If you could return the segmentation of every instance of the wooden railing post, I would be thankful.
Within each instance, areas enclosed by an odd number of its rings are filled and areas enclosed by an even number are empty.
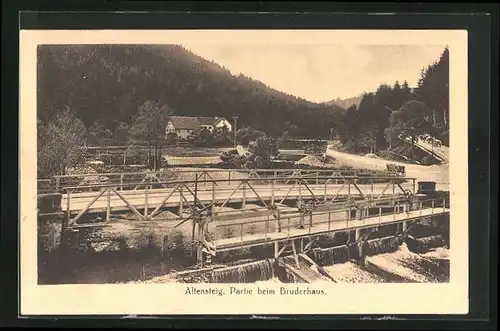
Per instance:
[[[182,220],[183,216],[183,186],[181,185],[178,190],[179,190],[179,215]]]
[[[68,224],[70,223],[71,219],[71,209],[70,205],[71,199],[71,190],[68,189],[67,192],[67,218]]]
[[[275,177],[271,179],[271,203],[274,207],[275,199],[275,183],[276,177]]]
[[[351,208],[349,205],[348,210],[348,215],[346,225],[347,230],[349,228],[349,224],[351,217]]]
[[[243,223],[240,223],[240,241],[242,245],[243,243]]]
[[[301,183],[303,181],[299,180],[298,179],[299,191],[299,200],[303,199],[302,198],[302,194]]]
[[[216,185],[215,181],[212,181],[212,205],[215,206],[215,183]]]
[[[265,240],[267,241],[268,230],[270,218],[268,214],[265,225]]]
[[[245,179],[243,182],[243,189],[242,187],[243,192],[241,193],[243,193],[242,204],[242,209],[245,209],[246,207],[246,183],[247,183]]]
[[[287,238],[289,238],[290,232],[290,216],[287,220]]]
[[[107,188],[107,201],[106,218],[106,222],[109,222],[110,220],[110,215],[111,193],[111,189],[109,188]]]
[[[144,210],[144,217],[147,217],[148,213],[148,198],[149,184],[149,180],[146,184],[145,189],[145,193]]]

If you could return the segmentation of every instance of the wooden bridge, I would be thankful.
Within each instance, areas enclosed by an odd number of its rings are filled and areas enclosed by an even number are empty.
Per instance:
[[[58,208],[64,216],[63,231],[69,230],[76,231],[82,228],[107,226],[112,223],[115,213],[132,213],[139,222],[170,222],[172,229],[184,224],[191,224],[192,239],[197,249],[196,255],[199,263],[203,263],[204,256],[213,256],[218,252],[274,244],[274,256],[278,257],[288,248],[301,253],[310,249],[318,236],[339,231],[353,232],[353,241],[362,240],[358,230],[393,224],[400,224],[404,232],[410,222],[424,218],[449,214],[449,198],[427,197],[424,201],[416,195],[416,179],[393,176],[347,176],[336,173],[317,171],[313,174],[272,170],[262,173],[247,171],[241,179],[227,171],[225,178],[214,179],[215,172],[190,172],[185,175],[196,176],[194,180],[171,180],[163,181],[157,176],[146,175],[141,181],[122,181],[111,181],[99,184],[68,186],[68,182],[59,181],[60,200]]]

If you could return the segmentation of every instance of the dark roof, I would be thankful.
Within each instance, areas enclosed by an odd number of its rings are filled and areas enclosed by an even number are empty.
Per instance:
[[[198,117],[198,119],[200,123],[200,125],[215,125],[219,118],[217,117]]]
[[[200,122],[198,118],[196,117],[173,116],[172,116],[170,116],[169,120],[171,121],[175,129],[180,129],[195,130],[200,128]]]

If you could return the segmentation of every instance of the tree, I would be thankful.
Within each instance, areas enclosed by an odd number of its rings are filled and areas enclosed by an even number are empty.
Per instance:
[[[87,139],[87,143],[94,145],[105,145],[109,142],[106,141],[113,138],[113,134],[109,128],[108,129],[106,125],[102,119],[98,119],[92,124],[88,130]]]
[[[410,101],[412,98],[412,94],[413,94],[412,90],[409,86],[408,82],[405,80],[403,83],[401,88],[402,98],[404,101],[405,102]]]
[[[404,104],[399,110],[392,113],[390,117],[389,128],[385,131],[390,140],[394,142],[395,140],[404,141],[409,140],[412,146],[413,151],[419,135],[429,132],[431,125],[425,118],[423,115],[429,111],[428,106],[422,102],[413,100]]]
[[[127,123],[123,122],[119,122],[116,126],[116,127],[114,131],[114,137],[115,141],[120,142],[118,143],[123,143],[127,142],[128,137],[128,133],[129,127]]]
[[[225,124],[221,127],[214,128],[213,135],[214,144],[219,146],[226,145],[230,145],[231,143],[231,135],[227,126]]]
[[[74,116],[68,106],[63,111],[57,114],[54,119],[50,121],[45,125],[40,121],[38,121],[37,143],[38,177],[45,178],[60,174],[65,174],[68,167],[75,166],[83,161],[85,157],[85,152],[82,148],[85,144],[86,131],[82,122]]]
[[[262,169],[270,167],[271,147],[268,137],[264,135],[265,136],[259,136],[256,140],[252,140],[249,142],[248,149],[251,155],[246,161],[244,165],[245,168],[253,168]]]
[[[200,128],[190,133],[190,134],[187,138],[188,141],[192,144],[196,146],[209,146],[214,144],[214,135],[206,128]]]
[[[449,51],[446,47],[438,60],[426,68],[422,70],[416,91],[416,95],[417,99],[427,104],[430,109],[429,119],[431,120],[433,125],[442,125],[446,127],[448,126],[449,116]]]
[[[356,105],[352,105],[347,109],[344,117],[342,123],[340,130],[340,136],[341,142],[345,144],[349,141],[354,141],[359,137],[360,127],[359,118],[357,110]]]
[[[136,115],[133,120],[129,130],[130,141],[133,143],[146,143],[148,147],[148,157],[150,161],[149,166],[155,169],[155,171],[160,164],[161,154],[161,145],[165,138],[165,129],[168,122],[169,116],[172,112],[169,107],[156,101],[147,101],[140,106]],[[151,160],[153,161],[151,165]]]
[[[237,142],[241,144],[246,145],[251,141],[255,141],[260,137],[264,137],[267,135],[266,134],[262,132],[249,127],[239,129],[236,133],[236,138]]]
[[[388,100],[390,100],[391,88],[386,85],[381,85],[376,93],[370,93],[366,94],[361,101],[358,109],[359,123],[361,130],[364,134],[363,141],[363,145],[366,145],[367,141],[370,141],[369,146],[371,147],[366,150],[368,152],[373,152],[386,147],[386,142],[384,138],[384,131],[388,124],[390,113],[390,111],[387,107]]]

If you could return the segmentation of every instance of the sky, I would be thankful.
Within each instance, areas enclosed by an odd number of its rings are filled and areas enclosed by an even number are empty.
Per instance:
[[[348,98],[358,96],[365,92],[375,91],[380,84],[385,83],[392,85],[397,79],[401,84],[405,79],[411,87],[416,86],[421,70],[438,59],[445,46],[394,45],[276,45],[266,44],[232,45],[184,44],[183,46],[198,55],[215,62],[229,70],[232,74],[237,75],[241,73],[260,81],[274,89],[306,99],[313,102],[324,102],[339,98]]]

